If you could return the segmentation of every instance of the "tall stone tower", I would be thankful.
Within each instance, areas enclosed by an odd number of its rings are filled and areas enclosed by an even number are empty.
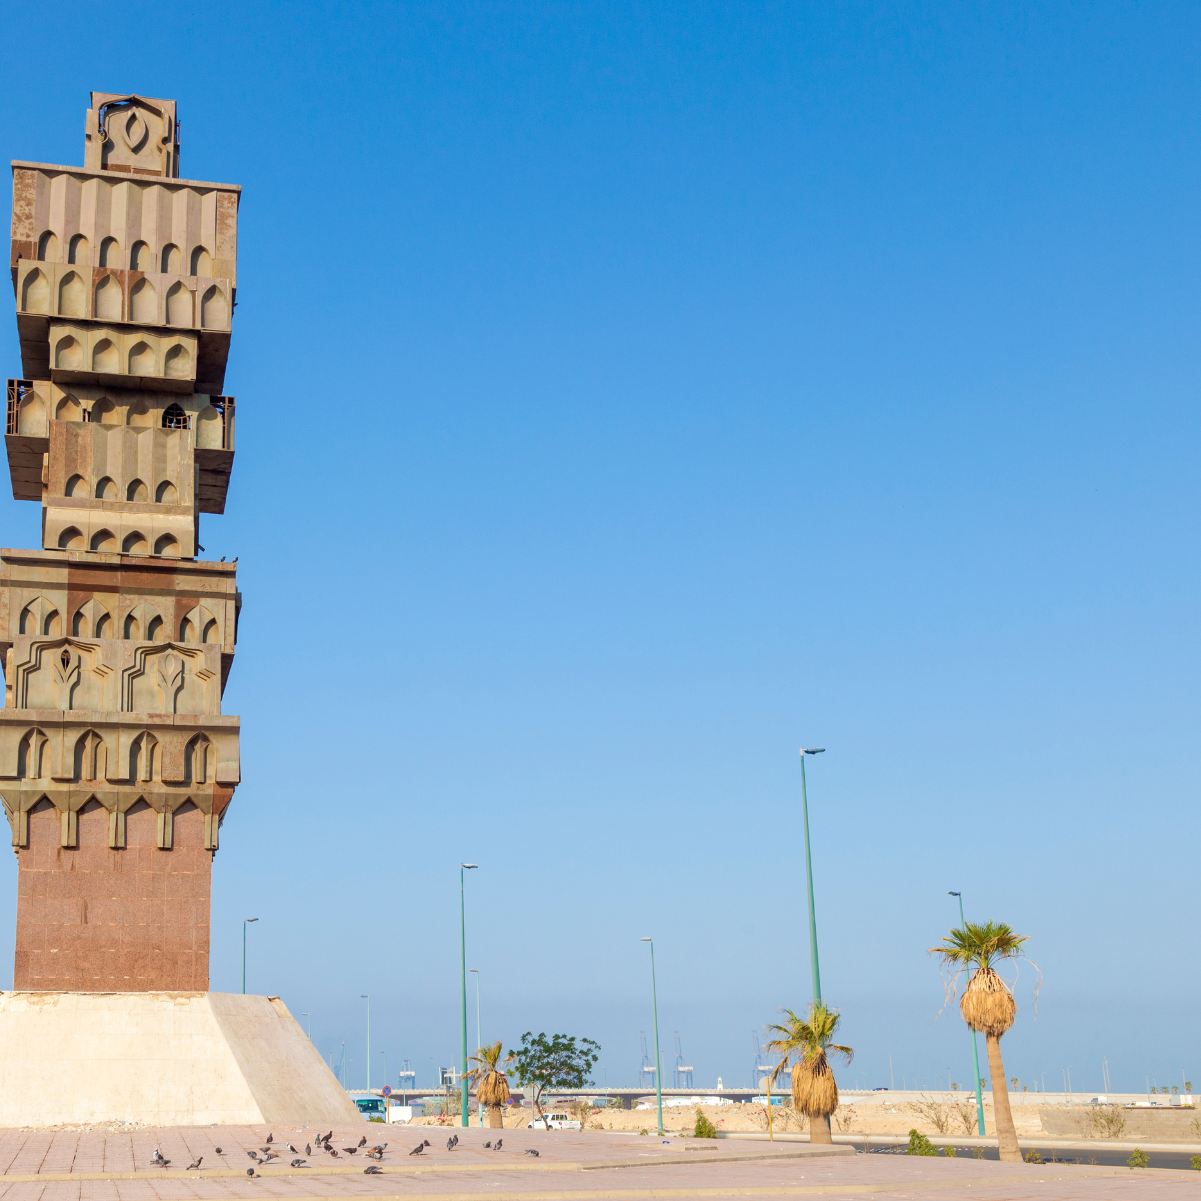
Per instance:
[[[14,161],[11,260],[23,378],[8,379],[6,443],[14,497],[42,503],[40,549],[0,551],[0,644],[5,676],[5,706],[0,716],[0,789],[20,866],[14,989],[70,992],[208,990],[211,865],[220,825],[239,779],[239,720],[221,713],[222,694],[234,656],[240,600],[233,563],[204,561],[199,540],[200,513],[223,513],[234,453],[235,403],[224,387],[235,291],[239,186],[179,180],[179,131],[174,101],[91,93],[83,168]]]
[[[92,92],[83,168],[15,161],[11,259],[23,377],[8,380],[6,443],[14,497],[42,503],[40,548],[0,551],[0,644],[6,699],[0,714],[0,790],[20,867],[14,989],[0,995],[0,1127],[131,1121],[152,1125],[291,1123],[334,1126],[361,1120],[358,1110],[279,997],[209,993],[210,877],[220,826],[239,779],[239,720],[221,713],[221,697],[233,661],[240,604],[234,564],[200,559],[199,514],[223,512],[234,452],[234,400],[224,390],[236,280],[238,186],[179,179],[179,130],[173,101]]]

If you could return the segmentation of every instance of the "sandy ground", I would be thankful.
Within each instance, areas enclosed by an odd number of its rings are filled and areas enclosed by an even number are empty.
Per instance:
[[[834,1132],[906,1135],[912,1128],[928,1135],[978,1135],[974,1104],[949,1105],[932,1101],[903,1103],[893,1106],[880,1104],[840,1106],[831,1123]],[[718,1131],[746,1132],[767,1130],[766,1106],[738,1103],[730,1105],[710,1106],[664,1107],[664,1130],[670,1133],[692,1134],[699,1111],[704,1113]],[[656,1112],[654,1108],[625,1110],[612,1108],[591,1111],[584,1130],[652,1132],[656,1129]],[[807,1120],[787,1106],[772,1106],[772,1124],[775,1133],[806,1132]],[[1037,1107],[1013,1106],[1013,1113],[1018,1135],[1037,1134],[1042,1132]],[[504,1111],[504,1128],[523,1127],[534,1117],[530,1108],[516,1108]],[[992,1105],[985,1103],[986,1136],[995,1136]],[[448,1120],[425,1116],[412,1124],[457,1124],[458,1118]]]

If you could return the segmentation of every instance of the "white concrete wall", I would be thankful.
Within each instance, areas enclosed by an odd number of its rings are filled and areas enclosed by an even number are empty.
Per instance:
[[[260,997],[205,993],[49,993],[11,992],[0,995],[0,1126],[42,1126],[121,1120],[157,1125],[252,1124],[290,1121],[313,1124],[361,1121],[356,1109],[281,1001]]]

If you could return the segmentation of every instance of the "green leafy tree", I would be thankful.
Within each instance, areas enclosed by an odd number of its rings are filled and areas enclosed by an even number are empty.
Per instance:
[[[1000,1160],[1010,1162],[1022,1162],[1010,1105],[999,1040],[1011,1028],[1018,1009],[1011,991],[995,970],[994,964],[1007,959],[1024,958],[1022,947],[1028,938],[1014,934],[1007,924],[989,922],[983,924],[965,923],[962,929],[952,928],[939,946],[929,949],[950,972],[948,1000],[956,996],[960,974],[967,973],[968,978],[960,1004],[961,1013],[970,1028],[985,1034],[990,1072],[993,1082],[1000,1086],[993,1088],[994,1108]]]
[[[702,1138],[715,1139],[718,1134],[714,1125],[703,1111],[698,1111],[696,1118],[694,1129],[694,1138]]]
[[[538,1118],[544,1118],[541,1102],[546,1089],[563,1090],[581,1089],[589,1085],[592,1069],[599,1058],[600,1045],[591,1039],[541,1033],[536,1036],[528,1031],[522,1035],[521,1044],[513,1053],[513,1075],[521,1087],[531,1087],[533,1104]]]

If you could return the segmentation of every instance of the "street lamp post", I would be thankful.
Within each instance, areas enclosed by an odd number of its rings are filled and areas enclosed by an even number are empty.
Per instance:
[[[655,1075],[656,1079],[656,1090],[658,1121],[658,1132],[661,1136],[664,1132],[663,1123],[661,1069],[659,1043],[659,1032],[657,1016],[657,998],[654,961],[653,938],[645,937],[640,940],[650,944],[652,976],[652,993],[656,1059]]]
[[[479,866],[472,863],[461,863],[461,1024],[461,1127],[469,1126],[468,1108],[469,1096],[469,1084],[467,1078],[467,1016],[465,950],[465,870],[474,870]]]
[[[807,791],[805,773],[805,756],[824,753],[824,748],[802,748],[800,752],[802,775],[802,792],[809,916],[813,989],[815,1002],[821,1004],[821,993],[812,869],[811,860],[809,824],[807,806]]]
[[[978,1126],[980,1138],[985,1136],[985,1126],[982,1101],[982,1092],[976,1032],[974,1028],[968,1027],[971,1031],[973,1050],[975,1089],[977,1104]],[[951,890],[948,895],[952,895],[958,899],[961,917],[961,929],[965,924],[962,897],[961,892]]]
[[[469,969],[475,976],[477,995],[477,1057],[482,1047],[480,1017],[480,977],[478,969]],[[483,1127],[483,1112],[482,1105],[477,1106],[478,1112],[478,1126]]]
[[[243,955],[242,994],[246,995],[246,928],[248,924],[260,920],[257,918],[244,919],[243,928]]]
[[[367,1094],[369,1100],[370,1098],[370,1014],[370,998],[368,994],[362,994],[361,999],[367,1000],[367,1057],[366,1061],[367,1065]]]

